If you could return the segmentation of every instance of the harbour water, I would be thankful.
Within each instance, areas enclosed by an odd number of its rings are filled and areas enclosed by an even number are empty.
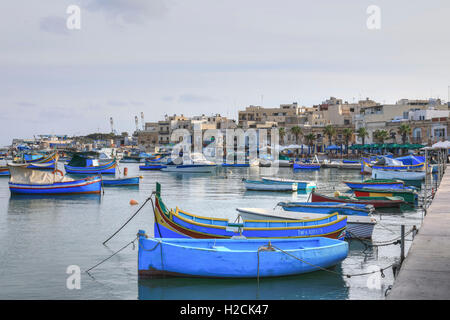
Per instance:
[[[272,208],[280,201],[307,201],[308,194],[292,193],[246,192],[241,178],[256,179],[274,174],[274,168],[219,168],[216,174],[181,174],[156,171],[139,171],[138,164],[122,164],[121,168],[128,167],[128,175],[143,175],[140,187],[116,187],[106,188],[103,196],[37,197],[11,197],[8,187],[8,177],[0,179],[0,299],[384,299],[386,290],[394,281],[392,269],[385,270],[383,278],[376,274],[349,278],[329,272],[323,271],[292,277],[261,279],[259,285],[256,280],[236,280],[184,279],[176,278],[137,280],[137,248],[130,246],[90,272],[91,276],[83,272],[135,239],[138,228],[153,234],[153,215],[150,203],[115,237],[105,247],[101,243],[121,226],[138,208],[129,204],[130,199],[136,199],[141,204],[149,197],[157,181],[162,184],[162,196],[168,207],[178,206],[188,212],[204,216],[235,217],[237,207],[249,207]],[[348,274],[357,274],[389,266],[400,257],[400,245],[393,245],[367,249],[359,240],[351,240],[348,257],[333,271]],[[318,171],[301,171],[293,173],[292,168],[279,168],[276,176],[315,181],[319,192],[332,193],[336,190],[344,192],[348,189],[341,180],[362,180],[358,170],[322,169]],[[378,242],[398,238],[403,223],[408,231],[414,224],[419,228],[423,217],[422,209],[401,210],[396,209],[386,210],[374,216],[378,222],[374,230],[373,241]],[[66,271],[71,264],[81,268],[81,288],[69,290],[65,284],[69,275]],[[412,242],[406,241],[406,250]]]

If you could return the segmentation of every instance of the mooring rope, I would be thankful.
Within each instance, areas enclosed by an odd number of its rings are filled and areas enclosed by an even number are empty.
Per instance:
[[[137,236],[136,238],[114,253],[97,264],[85,271],[87,273],[91,276],[89,272],[90,271],[98,266],[102,264],[114,256],[119,253],[132,244],[133,244],[133,250],[135,246],[134,242],[139,238]]]
[[[147,198],[143,204],[141,206],[126,222],[112,235],[106,240],[103,242],[103,246],[104,245],[120,231],[123,227],[131,221],[140,211],[152,197],[155,192],[152,192],[152,193],[149,198]]]

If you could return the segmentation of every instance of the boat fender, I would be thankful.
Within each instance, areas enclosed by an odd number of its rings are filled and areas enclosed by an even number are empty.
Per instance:
[[[139,202],[133,199],[131,199],[129,203],[131,204],[129,205],[137,205],[138,203]]]
[[[128,172],[128,168],[126,166],[124,169],[124,176],[127,176]]]
[[[61,170],[57,169],[56,168],[53,172],[55,175],[56,172],[60,173],[61,176],[64,176],[63,172]]]

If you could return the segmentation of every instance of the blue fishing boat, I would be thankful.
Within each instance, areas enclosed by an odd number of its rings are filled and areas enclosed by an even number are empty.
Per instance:
[[[294,162],[293,167],[294,170],[319,170],[321,167],[321,165],[317,163],[298,163]]]
[[[58,156],[57,151],[46,156],[41,154],[23,154],[22,163],[25,163],[30,164],[26,167],[32,169],[45,170],[51,170],[55,169],[55,161],[57,161]],[[44,165],[45,166],[40,166],[40,165]]]
[[[320,237],[304,239],[244,239],[240,240],[232,239],[170,239],[150,238],[146,235],[144,230],[139,230],[138,263],[138,277],[178,276],[187,277],[225,278],[240,278],[273,277],[294,275],[316,271],[336,265],[346,258],[348,253],[348,244],[344,241]]]
[[[104,179],[102,180],[103,186],[107,187],[112,186],[138,186],[140,182],[140,177],[138,176],[134,176],[136,177],[126,177],[110,179]]]
[[[162,201],[160,195],[160,186],[158,183],[155,199],[155,223],[154,234],[159,237],[164,238],[188,237],[193,238],[230,238],[236,235],[240,234],[248,238],[290,238],[319,237],[323,236],[342,240],[345,236],[345,230],[347,223],[347,219],[345,216],[341,217],[336,213],[315,219],[275,221],[267,220],[245,220],[241,223],[237,223],[223,218],[204,217],[188,213],[178,208],[169,210]]]
[[[139,169],[142,170],[160,170],[167,167],[166,165],[160,164],[147,164],[139,166]]]
[[[9,183],[9,189],[12,194],[39,195],[57,195],[80,194],[99,194],[101,191],[101,176],[95,176],[77,180],[59,174],[55,171],[52,173],[39,170],[30,169],[26,167],[26,164],[13,165],[9,164],[11,175]]]
[[[370,179],[362,182],[347,181],[343,181],[343,183],[347,185],[349,188],[354,189],[367,188],[388,189],[401,189],[405,188],[405,184],[404,182],[400,180],[390,179]]]
[[[375,211],[375,207],[371,205],[361,204],[339,203],[333,202],[281,202],[276,205],[283,207],[284,210],[289,211],[313,213],[329,214],[337,212],[342,215],[348,215],[367,216]]]
[[[105,164],[101,165],[98,164],[98,160],[85,157],[75,154],[69,163],[64,165],[65,170],[67,173],[80,174],[115,174],[116,172],[117,163],[115,159]]]

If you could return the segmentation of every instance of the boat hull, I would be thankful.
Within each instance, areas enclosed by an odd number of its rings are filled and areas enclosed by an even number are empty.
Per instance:
[[[94,178],[88,178],[69,182],[65,182],[43,185],[18,184],[9,182],[9,188],[12,194],[42,195],[56,195],[79,194],[100,194],[101,190],[101,177],[96,177]]]
[[[116,170],[117,162],[115,160],[111,161],[111,162],[101,166],[81,167],[76,167],[70,166],[66,164],[64,166],[66,173],[79,174],[115,174]]]
[[[140,181],[140,177],[127,177],[129,178],[111,179],[103,179],[102,184],[103,182],[103,186],[107,187],[110,186],[132,186],[139,185]]]
[[[297,183],[279,183],[271,181],[260,181],[244,180],[244,184],[246,189],[248,190],[255,191],[279,191],[294,192],[298,190]]]
[[[162,168],[166,168],[166,165],[143,165],[138,167],[140,168],[138,169],[143,170],[161,170]]]
[[[262,177],[263,182],[264,181],[273,182],[283,184],[289,184],[296,183],[297,185],[297,190],[308,190],[306,191],[312,190],[316,188],[316,184],[313,182],[306,181],[302,181],[291,179],[286,179],[271,177]]]
[[[377,199],[352,199],[344,197],[330,197],[322,195],[316,193],[312,193],[311,200],[313,202],[334,202],[347,203],[368,204],[372,205],[376,208],[380,208],[399,207],[406,202],[402,199],[398,199],[394,200],[386,199],[381,200]]]
[[[168,165],[165,167],[160,169],[162,170],[160,171],[169,172],[191,173],[212,173],[216,169],[216,165],[210,165],[204,164],[206,165],[198,164],[194,164],[192,165]]]
[[[426,172],[424,171],[409,171],[395,170],[391,170],[373,169],[372,172],[372,178],[375,179],[390,179],[411,180],[422,180],[425,178]]]
[[[302,164],[294,163],[293,165],[293,169],[296,170],[319,170],[320,168],[320,164]]]
[[[370,205],[349,204],[332,202],[316,202],[298,203],[293,202],[293,203],[278,203],[285,211],[300,212],[309,213],[330,214],[336,212],[342,215],[352,215],[367,216],[374,211],[374,207]]]
[[[377,182],[376,180],[371,180],[373,181],[355,182],[347,181],[343,181],[349,188],[353,189],[370,188],[385,189],[390,188],[394,188],[399,189],[404,188],[404,182],[402,181],[397,180],[397,181],[393,180],[389,181],[387,180],[385,181],[381,180]]]
[[[355,189],[353,190],[356,196],[359,197],[399,197],[403,198],[406,202],[413,203],[417,202],[417,195],[415,192],[411,192],[403,191],[399,189],[398,191],[394,189],[393,190],[385,189],[370,189],[367,188],[363,189]]]
[[[257,219],[280,220],[293,219],[291,220],[300,219],[310,219],[313,215],[322,216],[325,214],[309,212],[295,212],[283,210],[284,211],[267,210],[255,208],[238,208],[237,210],[243,219]],[[376,223],[375,219],[367,216],[347,216],[346,238],[361,238],[368,239],[372,237],[374,226],[375,228]]]
[[[145,232],[141,230],[139,234],[138,269],[139,277],[181,276],[187,277],[226,278],[239,278],[274,277],[294,275],[320,270],[317,266],[327,268],[337,264],[347,257],[348,251],[348,244],[343,241],[324,238],[279,240],[275,239],[258,240],[206,239],[154,239],[144,237]],[[263,250],[270,244],[286,252],[275,249]]]

